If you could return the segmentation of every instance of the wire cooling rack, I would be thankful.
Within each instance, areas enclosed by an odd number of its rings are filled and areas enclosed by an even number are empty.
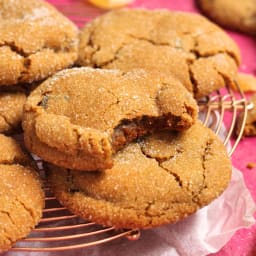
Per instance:
[[[210,128],[222,139],[225,146],[229,143],[232,135],[236,132],[236,137],[233,136],[232,144],[228,148],[228,154],[230,158],[239,143],[242,137],[245,124],[247,116],[247,112],[253,107],[253,103],[249,102],[246,98],[243,92],[238,83],[234,81],[235,92],[231,87],[227,86],[227,87],[217,91],[210,96],[203,99],[198,102],[200,110],[200,113],[202,113],[201,118],[205,126]],[[243,111],[243,119],[239,121],[241,121],[241,126],[238,131],[236,126],[238,115]],[[220,136],[221,130],[225,126],[225,133]]]
[[[95,223],[86,221],[71,213],[64,207],[58,203],[45,179],[45,173],[43,169],[41,160],[37,160],[41,176],[44,181],[44,189],[46,196],[45,200],[46,206],[43,212],[43,216],[38,225],[30,234],[28,237],[17,242],[11,250],[14,251],[41,251],[45,252],[58,251],[90,247],[124,237],[133,240],[138,239],[140,235],[140,231],[136,229],[128,230],[117,230],[113,227],[103,227]],[[247,115],[247,111],[252,107],[251,103],[247,101],[243,93],[238,84],[236,84],[238,92],[234,92],[231,88],[227,87],[218,91],[198,102],[200,110],[200,117],[205,125],[209,127],[219,136],[221,132],[221,138],[226,146],[229,143],[236,127],[236,122],[238,114],[244,112],[243,122],[240,130],[232,141],[232,144],[229,148],[228,154],[231,156],[241,139]],[[225,119],[225,133],[222,132]]]
[[[95,223],[84,220],[71,213],[57,201],[52,193],[49,185],[45,180],[45,173],[43,169],[41,160],[37,160],[41,176],[44,181],[45,201],[45,208],[43,211],[43,216],[36,228],[32,231],[28,237],[17,242],[11,250],[14,251],[26,251],[30,252],[37,251],[47,252],[71,250],[89,247],[101,244],[124,237],[133,240],[139,239],[140,231],[136,229],[130,230],[117,230],[113,227],[103,227]],[[247,112],[252,106],[246,99],[242,91],[236,82],[236,93],[229,87],[217,91],[210,96],[203,99],[198,102],[200,109],[200,117],[205,125],[210,128],[218,135],[222,135],[223,142],[226,146],[231,140],[231,136],[236,128],[235,124],[239,113],[243,112],[244,116],[240,131],[237,132],[237,136],[233,139],[228,152],[229,156],[231,156],[238,144],[242,136],[242,132],[244,128]],[[81,28],[87,21],[105,12],[90,5],[85,2],[68,0],[72,2],[72,8],[67,4],[65,4],[61,1],[48,0],[56,5],[56,7],[71,19]],[[224,121],[225,119],[225,127],[224,138],[222,133]]]

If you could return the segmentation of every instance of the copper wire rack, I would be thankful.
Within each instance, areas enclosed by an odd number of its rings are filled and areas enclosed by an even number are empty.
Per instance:
[[[124,237],[133,240],[140,238],[140,230],[135,229],[129,230],[117,230],[113,227],[103,227],[95,223],[84,220],[71,213],[57,201],[52,192],[50,186],[45,179],[45,174],[41,160],[37,158],[37,161],[41,176],[44,182],[45,200],[45,208],[43,211],[43,216],[36,228],[32,231],[28,237],[17,242],[11,250],[14,251],[41,251],[45,252],[60,251],[90,247]],[[220,136],[226,146],[229,144],[228,149],[229,156],[232,155],[242,136],[243,131],[248,110],[253,107],[251,103],[247,101],[242,91],[237,83],[235,83],[237,89],[235,93],[232,88],[227,87],[215,92],[210,96],[203,99],[198,102],[200,111],[200,118],[206,126],[210,127],[216,134]],[[230,144],[231,138],[236,126],[237,117],[240,112],[244,113],[243,123],[240,130]],[[225,119],[225,130],[223,134],[223,127]]]

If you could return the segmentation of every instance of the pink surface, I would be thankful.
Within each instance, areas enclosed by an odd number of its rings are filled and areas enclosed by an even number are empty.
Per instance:
[[[232,157],[232,162],[235,167],[242,171],[247,185],[253,196],[254,200],[256,200],[256,168],[250,170],[246,168],[247,162],[256,162],[256,137],[252,138],[246,138],[241,141]],[[256,225],[248,229],[239,230],[228,243],[217,253],[210,255],[213,256],[252,256],[256,255]],[[76,22],[79,27],[83,26],[84,22],[88,21],[94,17],[104,12],[101,10],[89,5],[85,0],[48,0],[55,5],[75,22]],[[229,32],[230,36],[235,40],[241,49],[242,62],[240,70],[247,73],[252,73],[256,76],[256,42],[255,38],[233,32]],[[134,7],[157,8],[167,8],[172,10],[176,10],[194,12],[198,12],[192,0],[177,0],[173,1],[163,0],[138,0],[129,6]],[[68,8],[65,5],[70,4]],[[74,11],[75,9],[80,11]]]

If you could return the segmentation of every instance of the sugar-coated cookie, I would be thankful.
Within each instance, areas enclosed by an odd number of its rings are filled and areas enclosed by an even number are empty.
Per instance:
[[[241,1],[227,0],[196,0],[199,6],[203,13],[214,21],[224,27],[236,30],[253,35],[256,35],[256,0],[245,0]]]
[[[44,197],[39,178],[33,167],[31,160],[21,149],[17,142],[10,138],[0,134],[0,182],[0,251],[8,250],[16,241],[27,236],[39,221],[42,215],[42,210],[44,206]]]
[[[84,218],[105,226],[113,226],[117,228],[147,228],[176,222],[193,213],[200,208],[208,204],[222,193],[229,183],[231,175],[231,164],[223,144],[211,130],[198,122],[186,131],[180,132],[166,132],[156,133],[138,141],[130,144],[114,156],[114,167],[100,172],[80,172],[64,169],[48,164],[49,178],[56,196],[62,204],[75,214]]]
[[[174,12],[166,10],[124,9],[110,12],[99,17],[87,24],[81,31],[80,38],[78,64],[82,66],[88,66],[100,68],[120,69],[124,71],[130,70],[136,68],[142,68],[150,70],[157,70],[162,73],[176,76],[189,91],[193,93],[195,98],[200,98],[232,82],[235,78],[237,73],[237,67],[240,61],[239,49],[233,40],[220,28],[203,17],[197,14],[178,12]]]

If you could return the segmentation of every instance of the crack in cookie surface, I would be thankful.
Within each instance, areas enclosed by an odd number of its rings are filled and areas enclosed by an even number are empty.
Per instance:
[[[165,168],[163,164],[164,162],[176,157],[179,154],[183,152],[184,151],[180,148],[174,148],[174,152],[170,152],[169,155],[166,155],[162,156],[161,154],[159,155],[158,156],[153,154],[153,155],[148,152],[144,149],[148,146],[143,145],[143,140],[140,144],[141,151],[145,157],[156,160],[160,168],[161,168],[168,173],[173,176],[178,185],[182,188],[183,188],[183,184],[181,179],[178,174],[172,171],[171,169]]]

